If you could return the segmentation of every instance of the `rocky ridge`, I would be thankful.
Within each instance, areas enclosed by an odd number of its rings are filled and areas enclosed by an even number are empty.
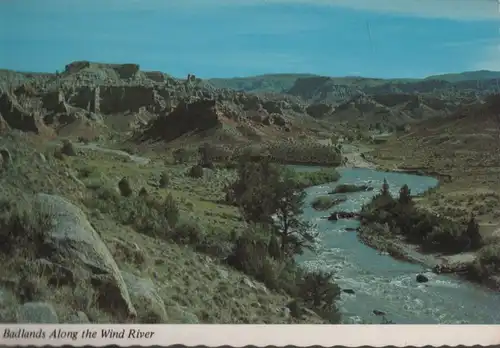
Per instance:
[[[1,85],[0,104],[0,123],[4,129],[10,128],[41,134],[57,134],[76,122],[80,122],[77,128],[102,129],[120,123],[119,117],[107,117],[121,114],[131,130],[145,126],[151,119],[168,114],[178,108],[194,103],[208,104],[215,100],[227,119],[238,124],[271,128],[274,133],[289,131],[294,117],[308,117],[304,111],[305,107],[290,98],[284,98],[276,95],[270,96],[257,96],[225,89],[216,89],[191,75],[185,80],[174,79],[160,72],[142,72],[137,64],[114,65],[86,62],[74,62],[67,65],[64,72],[53,74],[36,74],[9,72],[4,72]],[[192,126],[178,131],[177,136],[199,129],[204,129],[203,120],[195,118],[184,124]],[[178,110],[172,117],[179,114]]]

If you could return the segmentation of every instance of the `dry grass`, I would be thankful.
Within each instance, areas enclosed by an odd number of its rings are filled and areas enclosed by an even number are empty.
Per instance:
[[[474,255],[480,259],[485,255],[500,255],[500,251],[492,251],[500,246],[500,156],[498,139],[499,129],[493,118],[483,114],[475,114],[464,117],[459,117],[446,120],[428,120],[413,128],[411,133],[389,139],[387,143],[376,146],[370,154],[372,160],[383,169],[409,168],[417,169],[441,178],[449,176],[452,180],[441,180],[440,187],[415,200],[418,206],[456,220],[465,220],[473,213],[480,225],[480,233],[487,244]],[[487,277],[493,277],[499,272],[491,270]]]
[[[292,300],[289,296],[275,292],[240,272],[224,265],[218,260],[196,251],[190,246],[178,244],[139,233],[131,226],[120,223],[110,210],[100,209],[106,205],[91,204],[99,190],[106,190],[111,194],[117,194],[118,182],[124,176],[129,178],[135,198],[141,188],[145,188],[149,196],[164,199],[169,193],[175,199],[183,218],[194,222],[213,240],[227,240],[235,230],[243,229],[243,223],[236,208],[219,203],[223,197],[222,190],[231,176],[231,172],[223,170],[207,174],[201,179],[191,179],[186,174],[189,165],[166,165],[164,161],[155,159],[148,165],[140,165],[123,160],[123,157],[91,151],[79,151],[77,156],[54,158],[52,147],[43,147],[39,143],[23,146],[13,145],[14,166],[0,176],[2,187],[9,192],[21,189],[31,192],[43,192],[59,194],[67,198],[82,209],[111,252],[120,269],[140,277],[151,279],[165,304],[169,323],[185,323],[198,321],[208,323],[323,323],[320,318],[310,313],[297,319],[287,317],[284,307]],[[5,289],[8,302],[0,310],[1,321],[14,322],[18,304],[28,300],[18,295],[30,290],[32,299],[53,303],[61,321],[67,321],[77,311],[83,311],[92,322],[101,323],[123,322],[120,318],[110,316],[98,308],[95,295],[88,284],[71,285],[51,283],[49,274],[41,267],[31,265],[36,262],[36,255],[26,253],[9,257],[8,272],[3,272],[0,278],[0,289]],[[169,176],[168,187],[160,188],[159,181],[161,174],[167,172]],[[39,159],[38,153],[45,153],[45,160]],[[0,261],[8,261],[4,255]]]

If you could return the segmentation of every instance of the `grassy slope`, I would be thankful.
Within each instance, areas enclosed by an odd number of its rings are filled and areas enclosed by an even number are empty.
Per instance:
[[[486,278],[498,278],[498,281],[493,279],[493,287],[500,283],[500,272],[493,267],[485,271],[484,262],[500,262],[500,200],[499,191],[500,164],[498,155],[498,145],[495,140],[498,135],[497,123],[483,112],[477,110],[467,117],[451,119],[446,122],[439,120],[429,120],[413,128],[412,133],[391,137],[387,143],[375,146],[375,150],[368,156],[384,169],[411,168],[443,178],[438,188],[421,197],[414,199],[419,207],[459,221],[474,214],[480,225],[480,232],[487,246],[472,254],[446,258],[468,261],[479,260],[473,263],[477,273],[484,273]],[[487,256],[490,260],[481,261]],[[448,177],[452,180],[444,180]]]
[[[225,241],[231,240],[233,231],[241,231],[244,226],[237,208],[219,203],[223,197],[222,188],[231,177],[231,172],[222,170],[200,179],[189,178],[185,174],[188,169],[187,165],[172,165],[163,158],[154,158],[150,164],[141,166],[120,156],[88,150],[82,151],[75,157],[54,158],[53,148],[41,143],[31,144],[27,140],[5,141],[0,146],[9,149],[14,156],[15,161],[7,176],[0,177],[3,191],[16,195],[21,189],[25,192],[47,192],[62,195],[84,210],[92,224],[110,250],[120,269],[152,280],[166,305],[169,323],[186,323],[195,318],[204,323],[322,323],[323,321],[312,313],[307,313],[300,319],[289,319],[283,309],[291,299],[286,295],[267,289],[264,285],[233,269],[224,265],[220,260],[195,251],[191,246],[177,244],[140,233],[132,226],[122,224],[114,214],[113,202],[105,199],[117,191],[117,183],[124,176],[128,177],[135,195],[143,186],[151,196],[164,197],[171,193],[177,203],[183,218],[197,224],[208,239],[223,250]],[[77,310],[83,311],[95,322],[106,323],[118,321],[88,303],[89,288],[83,284],[77,289],[48,285],[43,276],[37,275],[33,281],[37,288],[36,300],[54,303],[59,316],[64,321]],[[21,300],[14,291],[0,309],[0,320],[10,322],[15,321],[15,311]],[[6,261],[0,252],[0,261],[9,263],[8,271],[2,275],[2,279],[19,279],[18,270],[30,255]],[[170,182],[167,188],[156,188],[161,172],[169,173]],[[108,191],[108,196],[96,194]],[[39,156],[44,152],[46,161]],[[216,252],[223,255],[224,250]]]

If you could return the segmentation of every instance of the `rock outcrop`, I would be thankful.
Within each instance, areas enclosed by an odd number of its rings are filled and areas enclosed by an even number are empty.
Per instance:
[[[128,290],[116,263],[108,249],[86,218],[85,214],[77,207],[65,199],[59,196],[44,194],[37,194],[34,199],[35,206],[41,214],[45,214],[52,219],[51,227],[47,232],[47,238],[44,247],[52,251],[47,256],[50,262],[59,265],[64,269],[68,269],[72,272],[79,273],[79,282],[86,280],[81,276],[85,274],[98,295],[97,301],[101,309],[109,311],[116,315],[128,318],[136,317],[137,313],[131,301]]]
[[[11,128],[34,133],[39,134],[43,133],[48,134],[52,133],[50,129],[46,127],[41,118],[41,116],[38,112],[28,111],[19,103],[15,96],[7,93],[0,93],[0,117],[2,128]]]
[[[18,310],[18,323],[26,323],[49,324],[58,324],[59,320],[55,310],[51,304],[42,302],[27,302],[20,306]]]
[[[122,272],[122,276],[126,284],[132,301],[138,310],[138,320],[142,323],[147,323],[151,324],[160,323],[167,323],[168,318],[164,302],[158,293],[155,285],[151,279],[141,278],[126,272]]]
[[[136,64],[109,64],[97,63],[86,61],[76,61],[66,65],[65,70],[65,74],[75,74],[85,69],[94,68],[98,69],[101,68],[109,68],[113,69],[117,73],[120,78],[125,79],[133,78],[140,70],[140,66]]]
[[[311,105],[306,108],[306,112],[311,116],[319,119],[324,117],[330,113],[333,109],[331,105],[326,104],[322,103],[317,103]]]
[[[181,102],[172,112],[151,121],[147,129],[141,136],[141,140],[156,140],[171,141],[187,133],[196,134],[222,125],[220,118],[224,116],[220,111],[218,103],[212,99],[205,99],[189,103]]]

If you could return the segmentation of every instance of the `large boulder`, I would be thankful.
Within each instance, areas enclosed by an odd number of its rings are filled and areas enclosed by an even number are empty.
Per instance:
[[[429,281],[429,280],[426,276],[422,274],[418,274],[416,277],[416,281],[419,283],[425,283]]]
[[[89,281],[95,289],[98,296],[97,301],[100,308],[116,315],[128,318],[135,318],[137,313],[130,299],[128,291],[119,269],[107,247],[90,224],[82,210],[60,196],[39,193],[34,197],[34,208],[51,219],[51,224],[44,242],[44,250],[51,250],[47,255],[48,260],[65,268],[83,270]],[[85,280],[80,278],[79,282]]]
[[[122,276],[127,286],[132,302],[138,309],[138,316],[139,322],[152,324],[159,323],[167,323],[168,317],[165,309],[165,305],[162,299],[158,293],[155,285],[151,279],[138,277],[128,272],[122,272]]]
[[[51,324],[58,324],[59,320],[54,308],[51,304],[42,302],[28,302],[20,306],[18,312],[18,323],[28,323]]]

